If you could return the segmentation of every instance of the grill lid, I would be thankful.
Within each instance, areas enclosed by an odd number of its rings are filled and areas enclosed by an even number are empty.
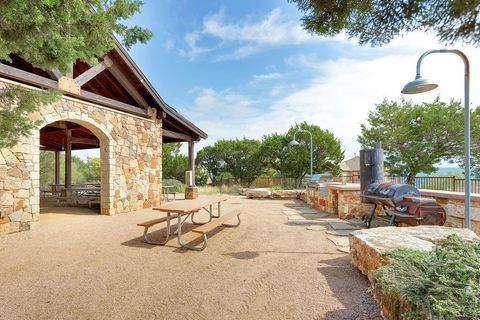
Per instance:
[[[367,199],[370,197],[378,198],[382,198],[392,200],[394,203],[400,201],[405,196],[420,196],[420,192],[417,188],[411,185],[407,184],[395,184],[391,182],[385,182],[383,183],[374,183],[369,185],[365,195]]]

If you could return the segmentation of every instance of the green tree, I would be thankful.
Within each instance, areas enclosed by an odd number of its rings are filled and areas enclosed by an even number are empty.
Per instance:
[[[302,122],[291,127],[286,134],[287,141],[292,141],[296,131],[296,139],[300,145],[293,146],[289,146],[285,155],[284,163],[284,168],[285,176],[296,178],[297,182],[297,187],[299,187],[303,178],[310,172],[310,134],[298,130],[304,130],[309,131],[312,135],[313,157],[313,173],[320,173],[329,172],[337,176],[340,172],[340,163],[344,158],[344,153],[341,147],[340,141],[335,137],[333,133],[327,130],[323,130],[318,126]]]
[[[0,6],[0,61],[11,61],[10,54],[15,53],[31,63],[36,67],[46,70],[55,69],[65,72],[69,71],[74,62],[80,60],[92,66],[98,64],[98,59],[114,47],[115,43],[112,36],[112,32],[120,36],[124,45],[129,48],[137,42],[145,42],[153,36],[151,32],[137,26],[127,26],[123,21],[139,11],[142,4],[140,0],[73,0],[69,1],[51,0],[3,0]],[[0,147],[12,146],[21,137],[29,134],[38,124],[31,122],[30,115],[42,104],[51,103],[61,95],[56,93],[28,90],[9,85],[0,89]]]
[[[225,163],[222,159],[217,145],[212,146],[207,146],[197,152],[196,159],[196,163],[199,167],[203,168],[207,175],[213,185],[217,185],[218,179],[223,171],[225,170]]]
[[[263,162],[261,160],[260,150],[261,142],[257,140],[242,138],[244,139],[224,140],[220,140],[215,143],[215,147],[218,150],[220,158],[224,164],[224,171],[229,172],[236,179],[240,180],[242,184],[249,186],[264,170]]]
[[[399,102],[385,100],[381,103],[377,104],[375,110],[369,112],[366,124],[361,124],[361,132],[357,139],[363,148],[373,148],[376,142],[381,142],[385,153],[385,164],[390,174],[408,177],[407,182],[413,184],[416,176],[419,172],[432,173],[436,171],[435,165],[443,160],[447,161],[461,156],[463,152],[463,109],[459,101],[453,101],[449,103],[441,102],[438,98],[432,103],[414,104],[410,101],[403,100]]]
[[[305,29],[318,34],[332,36],[344,31],[351,37],[358,37],[360,44],[382,45],[388,43],[395,37],[413,31],[422,31],[435,33],[440,41],[446,43],[452,43],[459,40],[471,44],[478,44],[480,40],[480,35],[478,31],[479,11],[479,1],[453,0],[446,1],[434,0],[397,1],[387,0],[360,0],[356,1],[348,0],[327,1],[321,0],[288,0],[295,3],[299,9],[305,14],[302,20]]]
[[[40,124],[37,122],[33,122],[29,116],[32,112],[36,111],[39,106],[53,102],[60,96],[59,91],[53,90],[47,92],[28,89],[12,85],[6,85],[0,88],[0,148],[9,147],[17,144],[20,138],[29,134],[32,129],[36,128]]]
[[[72,156],[72,184],[91,183],[99,183],[101,178],[100,171],[100,158],[89,158],[85,161],[77,156]],[[40,184],[42,188],[46,188],[49,185],[55,183],[55,154],[51,151],[40,151]],[[65,163],[65,156],[63,152],[60,155],[60,183],[64,183]]]
[[[137,26],[127,26],[123,21],[141,10],[142,2],[138,0],[72,0],[68,1],[52,0],[39,0],[35,1],[23,0],[5,0],[1,2],[0,17],[0,60],[10,60],[10,53],[18,53],[25,59],[37,67],[47,70],[55,68],[66,73],[75,61],[80,60],[91,65],[96,65],[98,62],[97,58],[102,56],[114,47],[115,42],[112,36],[112,32],[120,36],[124,45],[129,48],[137,42],[145,42],[153,36],[151,32]]]
[[[292,158],[290,154],[291,150],[287,148],[290,141],[287,136],[288,135],[282,134],[274,133],[263,137],[262,144],[260,148],[260,152],[263,163],[265,167],[270,168],[276,171],[280,177],[283,185],[284,185],[286,176],[286,166],[288,162],[288,159]]]
[[[205,185],[209,182],[208,181],[209,176],[204,168],[198,165],[197,165],[195,169],[195,184],[201,186]]]
[[[188,168],[188,158],[184,155],[180,153],[181,143],[169,143],[167,144],[163,144],[163,164],[162,169],[163,175],[163,179],[175,179],[183,182],[185,178],[185,172]]]

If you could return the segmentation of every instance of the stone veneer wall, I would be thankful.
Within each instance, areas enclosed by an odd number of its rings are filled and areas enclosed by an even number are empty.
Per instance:
[[[323,211],[336,214],[343,219],[349,219],[358,216],[363,215],[367,212],[371,212],[373,207],[369,204],[364,204],[360,203],[359,192],[359,186],[356,184],[347,184],[332,183],[328,184],[322,184],[318,186],[308,186],[305,195],[302,195],[301,199],[316,208]]]
[[[101,213],[108,215],[151,207],[161,203],[162,154],[162,137],[161,120],[144,119],[111,109],[69,98],[64,98],[54,104],[42,107],[39,111],[32,115],[32,121],[41,121],[41,127],[56,121],[69,121],[77,123],[91,130],[100,139],[101,169]],[[40,203],[40,163],[39,158],[40,130],[35,130],[32,135],[21,139],[16,147],[8,149],[0,149],[0,234],[28,230],[35,222],[39,221]]]
[[[371,212],[373,205],[369,204],[364,204],[360,202],[360,188],[359,184],[347,184],[345,185],[333,183],[312,187],[307,187],[307,192],[300,198],[314,207],[327,212],[338,214],[339,218],[346,219],[361,216]],[[447,214],[447,218],[445,226],[450,227],[462,228],[464,224],[464,197],[463,193],[432,190],[420,190],[422,196],[426,197],[433,198],[446,209]],[[480,235],[480,195],[472,195],[471,202],[472,230]],[[381,209],[377,207],[377,213],[382,214]]]

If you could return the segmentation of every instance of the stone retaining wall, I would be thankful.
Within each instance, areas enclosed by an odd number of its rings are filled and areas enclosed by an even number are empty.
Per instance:
[[[32,115],[32,121],[40,120],[41,124],[38,130],[34,130],[30,136],[21,139],[16,147],[0,150],[0,234],[27,230],[39,219],[40,205],[40,161],[39,157],[40,137],[40,128],[56,121],[70,121],[86,127],[96,135],[100,142],[101,166],[101,213],[109,215],[122,212],[127,212],[158,205],[161,201],[162,160],[162,125],[161,120],[144,119],[111,109],[69,98],[64,98],[54,104],[43,107]]]
[[[340,218],[345,219],[361,216],[371,212],[373,205],[360,202],[360,184],[344,184],[332,183],[330,184],[322,184],[315,187],[308,186],[305,194],[300,198],[314,207],[327,212],[337,214]],[[423,197],[433,198],[447,210],[447,220],[445,226],[461,228],[464,223],[464,194],[457,192],[451,192],[432,190],[420,190]],[[474,194],[471,199],[472,230],[480,235],[480,195]],[[381,213],[380,207],[376,213]]]

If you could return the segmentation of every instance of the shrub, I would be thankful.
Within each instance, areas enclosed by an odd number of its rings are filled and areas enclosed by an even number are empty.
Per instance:
[[[175,179],[163,179],[162,181],[162,185],[166,185],[174,187],[173,188],[169,190],[173,192],[178,192],[183,193],[185,190],[185,186],[182,182]]]
[[[468,320],[473,319],[480,319],[480,242],[468,242],[455,235],[450,235],[445,243],[437,245],[430,253],[411,249],[398,249],[386,254],[392,261],[388,264],[380,268],[373,273],[373,284],[379,297],[384,297],[384,302],[393,303],[393,297],[403,297],[409,307],[410,311],[402,315],[402,319],[456,319]],[[394,310],[400,307],[391,305],[389,309]]]

